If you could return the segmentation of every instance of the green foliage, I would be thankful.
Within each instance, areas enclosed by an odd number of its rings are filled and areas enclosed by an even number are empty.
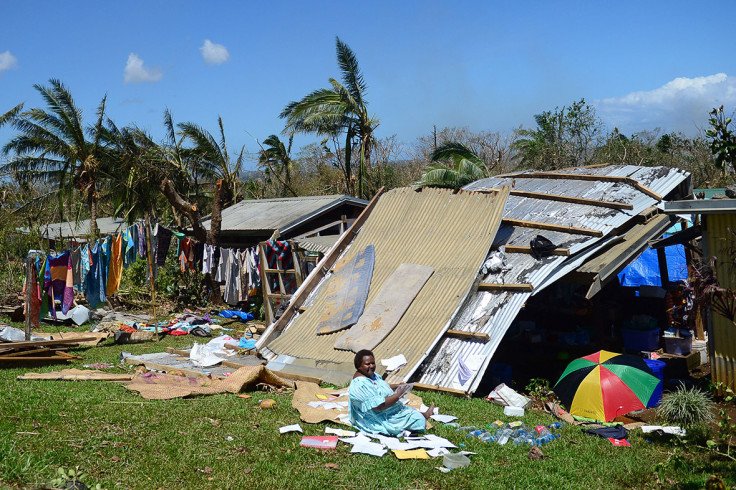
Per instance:
[[[460,142],[450,141],[436,148],[432,154],[431,159],[435,164],[429,166],[419,181],[414,185],[457,189],[487,176],[483,170],[483,161],[467,147]],[[450,162],[451,168],[437,162]]]
[[[714,409],[714,404],[709,394],[706,392],[694,387],[688,389],[682,383],[675,391],[664,395],[658,409],[658,415],[667,421],[687,427],[695,424],[711,423],[714,419],[713,411]]]
[[[732,117],[725,117],[724,106],[720,106],[719,108],[715,108],[711,111],[709,121],[710,129],[705,130],[706,135],[710,140],[710,149],[715,158],[715,163],[717,167],[728,171],[732,173],[736,171],[736,132],[729,127],[732,122]]]
[[[100,484],[91,485],[93,484],[87,483],[89,480],[89,475],[82,470],[77,465],[75,468],[71,469],[58,468],[57,473],[55,478],[51,480],[51,485],[58,488],[75,489],[94,488],[92,489],[101,490],[102,488]]]

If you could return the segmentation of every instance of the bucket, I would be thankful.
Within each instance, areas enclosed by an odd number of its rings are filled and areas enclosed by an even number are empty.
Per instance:
[[[644,360],[648,367],[652,370],[654,375],[659,379],[659,382],[652,394],[649,401],[646,406],[650,408],[658,406],[661,400],[663,392],[663,374],[665,363],[658,360],[645,359]]]

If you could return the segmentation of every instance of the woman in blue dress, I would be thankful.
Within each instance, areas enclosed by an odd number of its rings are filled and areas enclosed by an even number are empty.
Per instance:
[[[356,370],[348,390],[350,403],[349,408],[350,421],[353,426],[369,433],[380,433],[388,435],[397,435],[405,430],[414,432],[426,430],[427,420],[434,410],[434,403],[424,413],[403,404],[400,399],[410,386],[406,384],[390,385],[379,376],[375,374],[375,359],[373,353],[368,350],[360,350],[353,359]]]

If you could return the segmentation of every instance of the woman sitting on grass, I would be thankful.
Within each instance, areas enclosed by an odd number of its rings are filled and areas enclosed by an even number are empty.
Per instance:
[[[425,431],[427,420],[434,410],[434,403],[423,413],[405,405],[399,400],[409,388],[408,384],[389,385],[379,376],[375,375],[375,359],[373,353],[368,350],[359,350],[354,359],[354,364],[357,370],[349,387],[349,409],[350,421],[353,426],[369,433],[382,433],[388,435],[397,435],[405,430],[414,431]]]

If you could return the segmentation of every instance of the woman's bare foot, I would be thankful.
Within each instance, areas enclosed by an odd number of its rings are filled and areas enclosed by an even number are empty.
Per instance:
[[[428,409],[424,412],[422,414],[425,418],[426,419],[428,420],[433,413],[434,411],[435,406],[432,402]]]

